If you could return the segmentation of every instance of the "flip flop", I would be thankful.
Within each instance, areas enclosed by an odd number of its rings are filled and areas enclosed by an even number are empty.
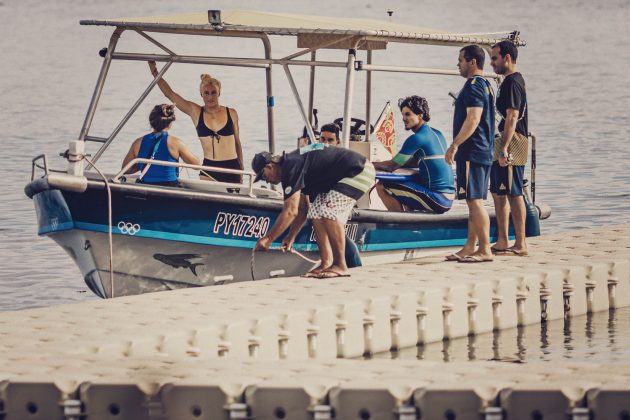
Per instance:
[[[350,274],[344,274],[333,271],[322,271],[322,272],[315,276],[313,276],[319,279],[325,279],[343,277],[350,277]]]
[[[491,247],[490,249],[493,254],[501,254],[505,253],[510,252],[510,248],[506,248],[500,249],[502,248],[497,248]]]
[[[458,262],[465,258],[458,255],[455,253],[445,256],[445,261],[452,262]]]
[[[523,257],[529,256],[529,255],[528,251],[520,251],[516,249],[512,248],[509,248],[505,251],[507,251],[507,255],[509,255]]]
[[[494,260],[492,259],[483,259],[482,257],[471,255],[470,255],[463,258],[458,262],[461,263],[476,263],[491,262]]]
[[[299,276],[302,278],[316,278],[321,272],[316,273],[311,271]]]

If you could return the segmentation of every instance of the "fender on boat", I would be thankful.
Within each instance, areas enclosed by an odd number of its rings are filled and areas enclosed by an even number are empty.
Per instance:
[[[50,173],[44,177],[35,180],[26,185],[24,189],[26,195],[31,199],[35,194],[52,189],[58,189],[82,193],[86,191],[88,186],[88,181],[86,177],[70,175],[65,173]]]
[[[535,206],[538,212],[538,215],[540,220],[544,220],[550,217],[551,213],[551,207],[548,205],[544,203],[540,203],[539,205],[538,202]]]
[[[350,268],[358,267],[362,266],[362,262],[360,257],[359,250],[355,242],[353,241],[346,235],[345,248],[345,255],[346,265]]]

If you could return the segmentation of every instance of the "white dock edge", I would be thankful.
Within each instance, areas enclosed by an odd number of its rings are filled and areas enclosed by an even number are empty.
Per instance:
[[[557,364],[524,366],[482,362],[441,364],[424,361],[360,361],[338,360],[405,347],[629,305],[630,293],[630,225],[568,232],[530,239],[531,257],[498,257],[494,263],[478,264],[447,263],[436,257],[353,270],[352,278],[322,280],[291,278],[190,289],[0,314],[0,418],[54,419],[261,418],[313,419],[450,418],[502,418],[550,418],[563,412],[578,418],[630,418],[630,365]]]

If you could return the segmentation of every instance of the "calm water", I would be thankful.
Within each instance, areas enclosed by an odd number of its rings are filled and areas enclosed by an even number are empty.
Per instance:
[[[530,107],[530,128],[539,138],[537,184],[537,199],[550,204],[554,214],[543,226],[545,233],[630,221],[630,177],[626,168],[630,155],[626,140],[629,123],[630,97],[626,77],[630,56],[630,2],[626,0],[603,0],[596,2],[561,0],[552,3],[533,0],[477,1],[472,8],[470,1],[412,0],[322,2],[220,0],[212,2],[211,7],[221,9],[238,8],[385,19],[387,8],[393,8],[395,21],[461,32],[520,29],[528,44],[520,53],[519,66],[527,81]],[[0,0],[0,51],[0,87],[3,122],[0,217],[0,311],[94,299],[71,260],[51,240],[37,237],[34,209],[22,191],[30,176],[30,161],[35,154],[46,153],[59,165],[65,165],[57,156],[78,134],[101,63],[97,50],[107,45],[111,29],[79,26],[80,19],[167,14],[206,9],[210,4],[191,1],[138,0],[133,2],[114,0],[108,2],[77,0]],[[198,74],[207,71],[223,81],[222,102],[239,110],[246,160],[266,146],[263,71],[216,67],[174,66],[165,77],[180,94],[191,99],[197,98]],[[380,73],[374,76],[373,115],[377,115],[385,101],[416,93],[429,98],[433,124],[450,137],[452,109],[448,92],[460,89],[464,79],[453,77],[436,77]],[[145,63],[115,63],[90,134],[107,136],[150,80]],[[290,149],[303,127],[282,71],[275,71],[276,121],[280,149]],[[390,46],[386,62],[383,53],[375,52],[375,63],[428,66],[439,65],[455,68],[457,50],[445,51],[429,47],[416,54],[410,46]],[[316,104],[322,123],[342,115],[343,70],[329,69],[318,72]],[[166,101],[154,91],[100,162],[100,166],[110,171],[117,169],[130,142],[146,131],[150,105]],[[193,44],[163,36],[162,41],[179,53],[205,52],[221,55],[238,50],[241,56],[263,54],[258,41],[214,44],[204,37]],[[172,132],[188,141],[194,152],[201,154],[191,123],[181,117]],[[147,45],[138,35],[124,33],[118,50],[131,52]],[[354,115],[364,117],[363,75],[358,76]],[[277,56],[293,53],[295,46],[288,38],[273,45]],[[297,83],[306,86],[307,69],[293,69]],[[344,53],[324,53],[322,59],[345,60]],[[397,115],[398,139],[405,133]]]
[[[406,348],[394,353],[381,353],[374,355],[373,359],[391,358],[396,359],[413,359],[450,362],[455,361],[496,361],[509,363],[566,362],[627,363],[630,344],[630,307],[621,309],[574,317],[567,321],[557,320],[539,325],[533,325],[431,344],[414,348]]]

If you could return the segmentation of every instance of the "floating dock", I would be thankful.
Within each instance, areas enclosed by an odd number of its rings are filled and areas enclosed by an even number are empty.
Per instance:
[[[181,290],[0,314],[0,419],[404,419],[630,419],[630,363],[611,365],[580,363],[526,364],[491,362],[440,363],[416,360],[346,360],[376,353],[601,311],[630,305],[630,226],[615,226],[530,238],[530,257],[497,257],[494,263],[462,264],[442,261],[444,256],[427,257],[398,263],[352,269],[352,277],[326,280],[287,278]]]

